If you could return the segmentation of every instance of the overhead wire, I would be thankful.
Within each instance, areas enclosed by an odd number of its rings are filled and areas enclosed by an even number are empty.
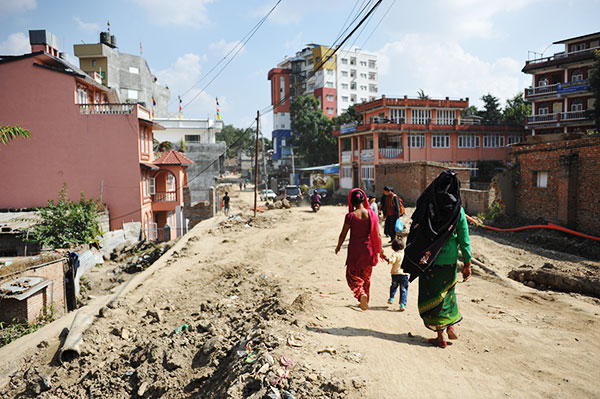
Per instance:
[[[388,14],[395,4],[397,0],[393,0],[391,4],[377,23],[367,38],[363,43],[361,47],[365,47],[367,43],[375,32],[381,23],[385,18]]]

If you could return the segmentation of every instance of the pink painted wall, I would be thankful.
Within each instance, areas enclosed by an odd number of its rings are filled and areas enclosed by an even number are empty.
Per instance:
[[[111,230],[120,228],[123,221],[142,221],[141,198],[141,173],[139,164],[138,121],[135,114],[119,115],[82,115],[78,106],[75,102],[76,82],[73,76],[33,66],[33,57],[0,65],[0,125],[18,125],[29,130],[32,136],[30,140],[19,139],[0,147],[0,162],[3,172],[0,181],[0,208],[15,208],[44,206],[50,198],[55,200],[64,182],[68,183],[69,197],[77,201],[82,190],[88,198],[99,198],[103,180],[103,200],[109,207],[111,218]],[[146,203],[144,211],[150,210],[150,204]]]

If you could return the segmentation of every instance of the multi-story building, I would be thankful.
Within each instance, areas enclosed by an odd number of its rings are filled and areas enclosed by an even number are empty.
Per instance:
[[[378,99],[357,105],[356,110],[363,115],[362,124],[347,124],[332,132],[338,137],[339,147],[340,175],[340,188],[345,189],[360,187],[370,192],[381,191],[381,187],[377,186],[377,172],[378,166],[394,163],[417,161],[432,161],[463,164],[473,169],[474,176],[479,161],[500,161],[504,163],[510,160],[510,146],[523,140],[525,131],[521,125],[488,125],[474,124],[474,120],[461,120],[461,111],[469,106],[469,99],[452,100],[448,98],[442,100],[401,98],[387,98],[383,96]]]
[[[153,131],[156,127],[151,111],[139,104],[119,103],[116,93],[102,84],[98,76],[94,79],[82,70],[62,59],[51,34],[44,31],[33,31],[31,35],[32,53],[16,56],[0,56],[0,121],[7,125],[17,125],[30,131],[31,139],[16,139],[1,148],[3,177],[0,181],[0,208],[28,208],[45,206],[49,200],[54,200],[65,183],[71,200],[79,200],[81,192],[88,198],[98,199],[107,206],[110,213],[110,230],[119,230],[124,222],[141,222],[147,239],[163,238],[157,231],[167,224],[172,238],[185,232],[185,223],[182,218],[183,190],[187,183],[186,166],[194,162],[173,151],[155,161],[153,149]]]
[[[378,94],[377,56],[363,52],[358,48],[354,48],[348,51],[341,51],[330,57],[333,50],[327,47],[316,44],[310,44],[291,58],[287,57],[268,73],[268,78],[271,82],[271,99],[273,107],[273,157],[275,167],[291,163],[291,148],[288,143],[292,133],[291,128],[290,105],[293,98],[299,96],[313,96],[319,100],[320,108],[327,117],[332,118],[346,111],[350,105],[368,101],[375,99]]]
[[[170,99],[170,90],[165,86],[159,85],[157,79],[152,73],[145,59],[141,56],[123,53],[119,52],[116,48],[116,38],[108,32],[100,32],[100,43],[90,44],[74,44],[74,53],[79,59],[81,69],[89,74],[96,73],[102,77],[102,84],[117,91],[120,101],[131,103],[141,103],[159,117],[168,117],[168,103]]]
[[[600,32],[595,33],[554,42],[554,44],[564,44],[564,51],[557,53],[552,56],[527,61],[522,71],[532,75],[532,82],[531,87],[525,90],[525,99],[532,104],[532,115],[527,118],[526,128],[532,131],[533,135],[556,133],[570,133],[585,132],[593,127],[593,121],[585,115],[587,110],[594,107],[594,101],[588,81],[588,74],[594,61],[595,51],[600,49]]]

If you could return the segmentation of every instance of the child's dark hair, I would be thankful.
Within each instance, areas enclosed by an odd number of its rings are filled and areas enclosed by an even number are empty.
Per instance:
[[[365,201],[365,197],[362,191],[361,190],[357,190],[353,192],[351,198],[351,203],[354,207],[358,207],[359,205]]]
[[[404,249],[405,247],[403,240],[403,239],[399,238],[401,239],[396,238],[391,242],[391,246],[392,250],[397,251]]]

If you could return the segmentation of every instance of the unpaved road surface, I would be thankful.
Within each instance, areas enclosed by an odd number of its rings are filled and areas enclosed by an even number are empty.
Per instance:
[[[423,326],[417,310],[417,284],[410,285],[407,312],[398,312],[398,304],[386,305],[390,280],[388,265],[380,263],[373,272],[371,308],[365,312],[359,310],[344,280],[345,249],[336,257],[334,250],[347,208],[343,206],[325,206],[315,215],[308,206],[267,211],[249,224],[251,192],[232,194],[232,213],[240,213],[241,223],[225,223],[222,216],[196,226],[186,237],[181,251],[170,251],[163,267],[112,307],[105,309],[85,335],[82,357],[62,365],[52,361],[59,342],[49,342],[16,373],[0,397],[83,398],[262,398],[273,397],[318,398],[597,398],[600,365],[599,300],[581,295],[535,290],[506,277],[509,271],[524,264],[535,266],[551,263],[576,268],[580,262],[597,267],[596,263],[572,256],[515,245],[472,233],[473,254],[496,274],[474,267],[474,275],[468,282],[457,285],[457,296],[464,319],[457,329],[460,337],[445,349],[430,346],[426,339],[435,336]],[[174,329],[185,324],[190,326],[175,334]],[[50,382],[49,387],[40,382],[40,375]]]

